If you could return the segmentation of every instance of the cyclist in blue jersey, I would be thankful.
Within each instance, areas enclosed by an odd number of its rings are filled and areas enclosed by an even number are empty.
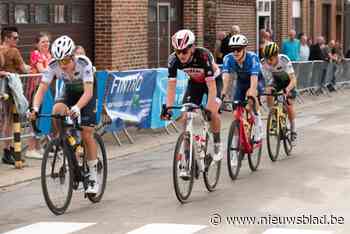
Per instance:
[[[223,79],[224,81],[222,99],[224,99],[229,89],[229,85],[232,78],[231,74],[236,73],[237,75],[237,79],[235,91],[234,96],[234,101],[244,101],[246,97],[250,96],[256,98],[256,110],[257,108],[256,125],[255,136],[256,141],[260,141],[262,137],[262,123],[261,116],[259,113],[259,108],[258,95],[262,93],[264,89],[264,79],[261,73],[261,66],[258,55],[254,53],[247,50],[248,43],[248,39],[243,35],[239,34],[231,37],[229,44],[230,49],[231,53],[227,54],[224,58],[223,69]]]

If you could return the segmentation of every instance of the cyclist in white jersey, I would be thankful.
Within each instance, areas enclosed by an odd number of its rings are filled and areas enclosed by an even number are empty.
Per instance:
[[[283,54],[279,54],[279,46],[273,42],[266,45],[264,49],[264,57],[262,60],[262,70],[264,77],[268,80],[268,86],[266,92],[271,94],[272,90],[279,91],[283,90],[288,98],[288,104],[287,108],[288,112],[288,117],[290,122],[291,128],[291,136],[292,144],[295,145],[297,136],[295,122],[296,114],[294,106],[294,100],[297,94],[296,89],[297,80],[295,74],[292,64],[290,60],[287,56]],[[268,106],[271,108],[273,105],[273,97],[268,95],[267,100]]]
[[[51,50],[54,60],[50,61],[48,69],[43,74],[41,82],[33,101],[33,106],[31,118],[35,119],[43,99],[43,97],[54,77],[63,80],[63,86],[62,90],[58,96],[56,95],[55,104],[53,108],[53,114],[69,115],[74,118],[81,117],[82,135],[83,140],[87,149],[89,171],[89,185],[85,193],[95,194],[98,192],[99,186],[97,182],[97,146],[93,136],[94,126],[96,123],[96,99],[94,87],[94,82],[93,67],[90,60],[85,56],[73,56],[75,45],[72,39],[67,36],[61,36],[53,42]],[[57,123],[53,119],[53,126],[57,134]]]

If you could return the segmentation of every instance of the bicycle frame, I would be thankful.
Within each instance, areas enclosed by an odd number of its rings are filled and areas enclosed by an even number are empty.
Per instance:
[[[188,133],[190,142],[190,149],[192,149],[194,144],[193,141],[194,137],[201,137],[199,136],[194,136],[193,129],[193,121],[194,119],[199,117],[200,115],[199,113],[195,112],[195,109],[190,110],[186,110],[186,106],[185,105],[186,119],[185,132]],[[202,122],[204,122],[204,128],[203,126],[202,136],[206,137],[209,130],[209,121],[206,120],[204,116],[205,116],[205,113],[203,113],[204,109],[203,111],[201,107],[197,109],[201,109],[201,115],[203,116]],[[190,150],[190,161],[189,168],[191,168],[193,160],[193,152],[194,151]],[[198,139],[200,141],[204,139]],[[203,140],[206,141],[206,139]]]
[[[281,126],[281,120],[286,120],[287,116],[286,115],[285,108],[286,102],[286,98],[280,94],[281,95],[276,95],[275,99],[275,103],[273,107],[272,106],[272,110],[274,110],[276,114],[276,124],[277,132],[280,132],[280,129],[284,126]],[[282,98],[279,98],[280,97]]]

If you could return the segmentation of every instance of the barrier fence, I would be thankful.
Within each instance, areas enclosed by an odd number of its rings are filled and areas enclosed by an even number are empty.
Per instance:
[[[113,133],[119,143],[121,143],[116,133],[122,131],[126,134],[130,142],[133,142],[132,138],[128,133],[126,127],[131,124],[140,128],[149,128],[153,129],[166,127],[172,122],[160,121],[161,105],[165,102],[167,90],[168,71],[164,68],[158,69],[151,69],[127,71],[123,72],[111,71],[97,71],[95,75],[97,86],[97,107],[96,116],[99,123],[99,129],[103,128],[104,133],[109,132]],[[340,88],[350,83],[350,59],[345,59],[341,64],[333,64],[322,61],[292,62],[298,82],[297,89],[300,93],[304,92],[308,92],[312,95],[319,94],[329,95],[327,86],[331,85],[335,88]],[[25,95],[28,100],[31,100],[41,74],[20,75],[24,85]],[[54,102],[54,93],[58,93],[63,83],[56,82],[55,89],[48,91],[45,96],[41,111],[43,113],[50,113]],[[184,72],[179,71],[177,79],[176,98],[176,104],[181,104],[188,78]],[[39,125],[40,129],[47,135],[50,131],[50,119],[41,119]],[[0,140],[13,139],[10,137],[2,136]],[[0,90],[0,98],[5,94]],[[179,116],[179,110],[174,116]],[[28,134],[24,136],[29,136],[32,134]]]

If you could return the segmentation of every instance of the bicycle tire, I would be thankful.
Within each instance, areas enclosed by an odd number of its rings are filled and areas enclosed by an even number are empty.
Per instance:
[[[272,142],[271,142],[273,137],[270,130],[272,127],[272,121],[274,117],[277,122],[276,117],[276,113],[273,108],[269,113],[267,121],[266,134],[267,146],[268,150],[268,154],[271,160],[271,161],[275,162],[277,159],[279,155],[280,147],[280,140],[281,142],[280,134],[281,134],[279,129],[275,128],[276,133],[275,133],[277,140],[276,145],[274,150],[272,146],[271,147]]]
[[[210,163],[209,167],[203,173],[204,184],[209,192],[215,191],[215,189],[218,183],[220,178],[221,166],[221,160],[219,161],[214,163],[215,169],[216,167],[215,178],[213,182],[214,183],[211,183],[209,173],[211,169],[213,169],[210,165],[214,165],[211,163]],[[210,135],[211,134],[207,133],[206,138],[205,153],[205,157],[211,157],[211,155],[208,155],[208,144],[210,139]],[[212,158],[211,159],[212,161]]]
[[[56,215],[60,215],[64,213],[67,209],[70,203],[72,198],[73,188],[73,174],[72,170],[71,165],[68,159],[65,151],[60,143],[60,139],[54,139],[53,141],[49,142],[44,152],[41,167],[41,185],[45,201],[50,211]],[[49,166],[49,162],[51,150],[55,152],[53,157],[54,163],[50,165],[55,167],[55,163],[59,156],[58,155],[59,149],[61,149],[63,153],[63,164],[67,163],[68,169],[67,171],[61,167],[58,173],[68,173],[69,178],[68,183],[68,188],[67,195],[64,202],[62,206],[59,207],[54,204],[50,195],[47,182],[47,178],[50,178],[46,174],[46,166]],[[66,178],[58,178],[61,180]]]
[[[292,141],[291,138],[291,131],[289,126],[288,128],[287,119],[285,122],[285,125],[283,129],[284,129],[283,132],[283,140],[284,150],[287,156],[290,156],[293,148],[291,141]]]
[[[249,154],[248,155],[248,163],[251,170],[251,171],[255,171],[257,170],[261,160],[262,148],[262,139],[261,142],[257,144],[254,143],[253,146],[253,153]],[[255,151],[257,154],[257,158],[255,162],[254,161],[252,158],[252,155]],[[250,140],[252,143],[252,137],[250,136],[251,139]],[[251,128],[252,129],[254,128],[254,124]]]
[[[180,152],[181,146],[185,140],[189,141],[189,139],[186,139],[185,134],[187,133],[183,132],[178,138],[175,148],[173,162],[173,181],[175,194],[180,203],[185,203],[189,197],[192,191],[194,181],[195,173],[194,175],[195,163],[194,156],[195,150],[194,152],[194,147],[192,147],[192,159],[190,171],[190,177],[188,181],[188,188],[187,193],[183,194],[182,194],[179,183],[180,183],[179,179],[183,180],[181,179],[183,178],[178,178],[177,174],[178,174],[179,170],[179,166],[178,165],[179,161],[181,161],[181,157]],[[189,143],[188,141],[188,145],[190,145]]]
[[[231,124],[228,136],[227,153],[227,161],[228,171],[230,176],[232,180],[236,180],[240,170],[241,166],[241,161],[243,158],[244,154],[240,149],[239,124],[240,123],[236,120],[234,120]],[[233,150],[232,147],[232,141],[236,130],[237,132],[238,137],[237,140],[237,145],[235,149],[236,149],[237,164],[236,168],[232,168],[231,160],[231,154]]]
[[[100,147],[102,159],[98,158],[98,170],[103,169],[102,180],[102,184],[101,182],[100,187],[101,185],[99,193],[95,194],[87,194],[88,199],[92,202],[95,203],[96,203],[100,202],[102,198],[106,188],[107,178],[108,171],[108,167],[107,163],[108,161],[106,152],[105,148],[104,143],[101,136],[99,134],[95,133],[94,132],[94,137],[98,146],[99,149]]]

